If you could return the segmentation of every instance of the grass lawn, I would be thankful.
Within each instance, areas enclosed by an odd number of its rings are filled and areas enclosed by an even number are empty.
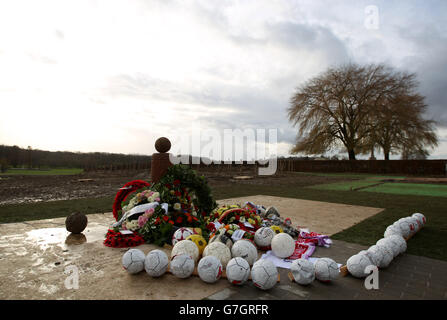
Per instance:
[[[0,176],[17,175],[43,175],[41,176],[50,175],[75,175],[79,174],[83,172],[83,169],[75,168],[59,168],[55,169],[9,169],[4,173],[0,173]]]
[[[441,197],[436,198],[428,196],[392,194],[384,193],[335,190],[322,190],[290,185],[262,185],[233,183],[213,188],[214,198],[219,199],[256,195],[260,194],[355,205],[385,208],[381,213],[367,219],[352,227],[332,236],[332,238],[365,245],[372,245],[383,236],[386,227],[400,218],[416,212],[422,212],[428,219],[426,227],[414,236],[408,243],[407,253],[424,256],[447,261],[447,214],[445,208],[447,208],[447,198]],[[112,211],[113,197],[63,201],[29,204],[0,206],[0,223],[42,219],[66,216],[72,212],[79,211],[87,214]],[[294,224],[299,224],[299,221],[294,221]]]
[[[378,183],[378,181],[370,180],[353,180],[351,181],[341,182],[326,184],[317,185],[308,187],[309,188],[323,190],[349,191],[354,190],[358,188],[370,186],[372,186]]]
[[[395,194],[406,195],[416,195],[438,197],[447,197],[447,185],[427,184],[403,183],[383,183],[385,184],[370,187],[360,190],[366,192],[374,192]]]

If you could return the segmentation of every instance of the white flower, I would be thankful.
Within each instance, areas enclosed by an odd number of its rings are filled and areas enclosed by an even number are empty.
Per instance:
[[[173,207],[175,209],[173,210],[179,211],[181,208],[181,204],[179,203],[175,203]]]

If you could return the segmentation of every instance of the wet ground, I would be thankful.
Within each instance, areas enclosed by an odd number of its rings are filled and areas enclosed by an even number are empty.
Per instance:
[[[41,202],[46,201],[66,200],[114,196],[119,188],[129,181],[137,179],[148,181],[150,180],[150,176],[149,172],[94,172],[68,176],[0,176],[0,205]],[[309,185],[329,183],[343,180],[343,178],[335,177],[306,176],[294,174],[279,174],[272,176],[255,176],[253,170],[249,171],[235,170],[231,172],[222,170],[223,171],[202,172],[207,178],[211,187],[219,185],[226,185],[232,181],[236,181],[241,184],[286,185],[305,186]],[[239,181],[238,176],[247,177]]]

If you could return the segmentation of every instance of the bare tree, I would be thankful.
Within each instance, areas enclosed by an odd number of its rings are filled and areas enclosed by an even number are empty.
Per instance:
[[[322,74],[310,80],[296,90],[291,99],[291,104],[288,110],[288,118],[294,125],[299,127],[297,141],[291,153],[319,154],[338,146],[345,146],[350,160],[355,160],[356,154],[370,152],[374,154],[373,149],[380,146],[389,159],[390,150],[409,149],[411,144],[414,148],[419,149],[425,144],[436,141],[436,137],[431,130],[433,123],[427,120],[423,120],[421,116],[426,107],[421,96],[414,92],[415,86],[415,74],[399,73],[384,65],[373,65],[361,66],[354,64],[350,64],[337,68],[331,68]]]

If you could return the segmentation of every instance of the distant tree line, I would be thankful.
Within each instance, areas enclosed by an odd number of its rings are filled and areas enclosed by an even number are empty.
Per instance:
[[[111,166],[116,167],[130,167],[137,168],[145,166],[151,161],[151,156],[141,155],[131,155],[99,152],[87,153],[60,151],[54,152],[35,149],[29,147],[26,149],[15,146],[0,145],[0,170],[5,171],[7,167],[14,168],[80,168],[88,170],[105,169]]]

